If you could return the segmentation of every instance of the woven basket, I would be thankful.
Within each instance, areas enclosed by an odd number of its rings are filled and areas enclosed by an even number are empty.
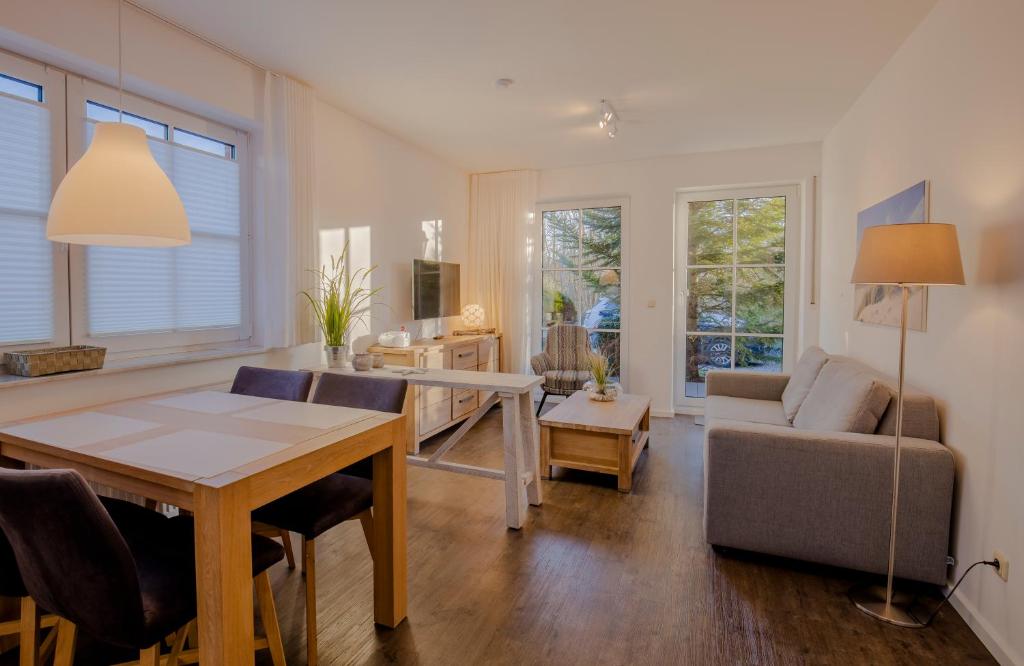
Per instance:
[[[79,345],[74,346],[11,352],[4,353],[3,360],[8,373],[21,376],[32,377],[67,372],[103,368],[106,349],[101,347]]]

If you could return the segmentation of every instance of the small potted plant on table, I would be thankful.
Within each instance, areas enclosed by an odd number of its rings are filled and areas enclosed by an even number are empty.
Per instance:
[[[597,401],[615,401],[622,392],[621,385],[617,382],[612,381],[608,374],[609,361],[603,354],[591,353],[589,357],[592,379],[584,384],[583,389],[590,399]]]

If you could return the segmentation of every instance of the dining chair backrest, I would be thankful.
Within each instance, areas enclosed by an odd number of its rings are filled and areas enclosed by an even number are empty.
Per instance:
[[[313,378],[313,373],[306,371],[280,370],[247,366],[243,366],[238,369],[230,393],[274,399],[305,402],[308,397]]]
[[[104,507],[83,478],[74,470],[0,470],[0,525],[9,540],[27,591],[41,607],[67,619],[101,640],[129,643],[143,630],[143,607],[135,562],[126,543]]]
[[[363,376],[325,372],[321,374],[312,401],[321,404],[366,409],[392,413],[402,413],[409,382],[404,379]],[[348,475],[372,479],[373,459],[367,458],[356,462],[340,471]]]
[[[315,403],[373,410],[394,413],[402,412],[408,386],[408,382],[404,379],[363,376],[325,372],[321,374],[312,401]]]
[[[18,568],[15,556],[10,544],[4,534],[0,530],[0,596],[9,597],[22,597],[28,595]]]

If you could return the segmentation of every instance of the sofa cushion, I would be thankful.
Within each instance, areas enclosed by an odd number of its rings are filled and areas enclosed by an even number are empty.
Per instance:
[[[861,364],[833,358],[823,366],[797,413],[792,425],[799,429],[842,432],[850,432],[870,434],[874,432],[891,399],[890,389]]]
[[[933,398],[926,394],[910,392],[905,388],[904,395],[902,436],[936,441],[940,441],[940,428],[937,407]],[[896,390],[890,387],[891,400],[876,430],[876,434],[894,436],[896,428],[897,399]]]
[[[783,392],[781,397],[785,415],[790,423],[794,419],[801,405],[810,391],[812,386],[820,371],[829,359],[828,354],[818,346],[812,346],[806,350],[799,360]]]
[[[711,395],[706,398],[705,409],[705,418],[708,422],[714,419],[724,419],[756,423],[787,426],[791,425],[783,412],[782,402],[771,400],[763,400],[717,395]]]

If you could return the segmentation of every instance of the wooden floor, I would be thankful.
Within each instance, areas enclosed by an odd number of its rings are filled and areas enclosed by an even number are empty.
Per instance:
[[[652,419],[652,444],[640,459],[631,496],[616,492],[614,477],[566,471],[544,485],[544,506],[531,509],[525,528],[516,533],[505,528],[502,485],[495,481],[418,468],[409,468],[410,619],[394,632],[372,628],[371,564],[358,525],[350,523],[326,535],[318,549],[321,655],[324,664],[932,664],[996,663],[952,608],[943,610],[931,628],[916,631],[887,626],[862,615],[847,601],[846,590],[861,578],[855,573],[745,555],[720,556],[705,545],[702,534],[702,431],[688,416],[671,419]],[[273,578],[290,663],[304,664],[303,607],[299,574],[279,567]],[[501,410],[493,410],[447,458],[452,460],[501,467]]]
[[[372,622],[371,563],[358,523],[345,524],[320,538],[317,546],[320,617],[319,644],[322,664],[589,664],[995,664],[991,656],[952,609],[944,608],[931,628],[915,631],[883,625],[856,611],[846,598],[847,589],[861,578],[855,573],[742,554],[716,555],[702,538],[702,431],[688,416],[653,420],[651,447],[641,456],[630,496],[616,492],[614,477],[577,472],[562,472],[544,486],[544,506],[531,509],[525,528],[516,533],[505,528],[503,485],[496,481],[419,468],[409,468],[409,620],[396,630],[376,629]],[[303,592],[300,575],[281,564],[272,574],[289,664],[305,664]],[[501,410],[493,410],[448,457],[452,460],[501,467]],[[78,663],[95,663],[84,649]],[[270,664],[269,655],[262,653],[256,663]]]

